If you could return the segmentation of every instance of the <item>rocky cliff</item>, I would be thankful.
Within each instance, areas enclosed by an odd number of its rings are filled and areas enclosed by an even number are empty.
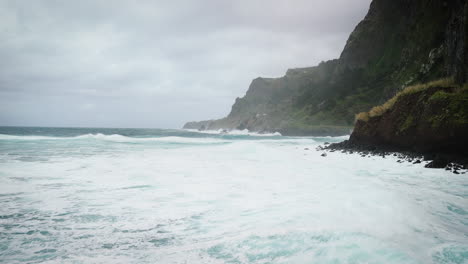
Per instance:
[[[351,34],[339,59],[323,62],[317,66],[313,67],[288,70],[285,76],[278,78],[258,78],[253,80],[245,96],[236,100],[229,115],[223,119],[188,123],[183,128],[201,129],[246,129],[259,132],[265,131],[272,132],[278,131],[286,135],[331,135],[348,134],[354,122],[355,114],[364,111],[384,102],[409,85],[433,80],[453,75],[460,84],[468,79],[466,66],[467,58],[466,50],[467,36],[466,16],[467,10],[466,0],[373,0],[368,13]]]
[[[423,85],[409,87],[383,105],[375,107],[369,112],[358,115],[355,127],[349,141],[350,145],[389,147],[398,150],[408,150],[419,153],[435,152],[468,155],[468,137],[468,85],[460,86],[449,80],[442,80]]]
[[[421,155],[426,160],[433,160],[425,166],[431,168],[445,168],[456,173],[461,169],[468,169],[468,110],[468,84],[457,84],[454,78],[449,78],[408,87],[389,100],[385,104],[374,107],[368,112],[364,112],[357,115],[355,127],[349,139],[343,142],[332,144],[324,148],[332,151],[339,150],[351,153],[358,151],[363,156],[370,154],[376,154],[384,157],[392,152],[402,152],[406,154],[391,154],[400,158],[399,162],[407,161],[421,163]]]

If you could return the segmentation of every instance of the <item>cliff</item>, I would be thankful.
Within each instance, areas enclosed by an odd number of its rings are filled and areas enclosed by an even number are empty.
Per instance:
[[[447,24],[447,28],[444,37],[444,64],[445,74],[452,77],[407,87],[382,105],[374,107],[368,112],[363,112],[357,115],[354,129],[349,140],[341,143],[332,145],[329,149],[373,150],[384,151],[388,150],[405,151],[420,154],[429,154],[439,157],[437,161],[429,166],[444,167],[450,161],[456,161],[468,166],[468,139],[465,135],[468,135],[468,72],[467,68],[468,58],[468,1],[457,1],[452,15]]]
[[[350,145],[389,147],[421,153],[434,152],[467,155],[468,136],[468,85],[460,86],[456,84],[451,80],[447,79],[426,84],[408,87],[383,105],[375,107],[369,112],[359,114],[352,134],[349,141]]]
[[[367,110],[376,105],[383,103],[409,85],[438,79],[453,75],[458,83],[465,82],[468,78],[466,66],[467,57],[466,50],[467,36],[466,17],[467,7],[466,0],[439,1],[427,0],[373,0],[368,13],[351,34],[339,59],[324,62],[314,67],[287,70],[285,76],[278,78],[258,78],[253,80],[245,96],[236,100],[229,115],[223,119],[188,123],[183,128],[201,129],[246,129],[259,132],[273,132],[278,131],[285,135],[333,135],[348,134],[354,122],[355,114]]]

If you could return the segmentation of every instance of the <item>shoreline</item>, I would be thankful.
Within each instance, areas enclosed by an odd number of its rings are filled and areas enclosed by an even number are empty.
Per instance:
[[[316,149],[319,151],[333,152],[340,151],[346,154],[354,154],[363,157],[379,156],[383,158],[390,156],[398,157],[397,163],[403,163],[407,162],[417,164],[427,162],[424,167],[426,168],[439,169],[444,169],[455,174],[464,174],[468,173],[468,157],[459,154],[439,152],[419,152],[386,145],[375,145],[355,143],[349,140],[346,140],[342,142],[321,145]],[[327,157],[323,153],[322,156]]]

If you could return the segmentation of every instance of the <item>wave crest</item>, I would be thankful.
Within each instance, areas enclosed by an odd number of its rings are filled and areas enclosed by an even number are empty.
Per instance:
[[[0,140],[62,140],[99,140],[115,142],[156,142],[179,143],[217,143],[230,142],[222,139],[210,138],[193,138],[173,136],[157,137],[130,137],[117,134],[106,135],[101,133],[96,134],[85,134],[77,136],[71,137],[42,136],[21,136],[0,134]]]
[[[263,133],[253,132],[246,129],[242,130],[230,130],[228,131],[223,129],[215,130],[205,130],[201,131],[194,129],[183,129],[190,132],[192,132],[204,134],[227,135],[235,135],[252,136],[267,137],[278,136],[282,136],[282,134],[278,132],[270,133]]]

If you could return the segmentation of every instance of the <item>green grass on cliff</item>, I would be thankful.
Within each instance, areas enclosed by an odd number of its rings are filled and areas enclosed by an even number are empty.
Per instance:
[[[446,78],[438,80],[427,83],[413,85],[407,87],[398,93],[393,97],[383,104],[378,106],[373,107],[369,112],[362,112],[356,115],[356,121],[359,120],[366,122],[371,118],[381,116],[386,112],[392,109],[396,102],[401,98],[405,96],[423,91],[428,89],[432,87],[438,87],[442,88],[449,87],[454,87],[459,86],[454,83],[453,78]],[[467,86],[466,83],[464,87],[459,87],[459,89],[466,89]],[[444,96],[441,94],[439,94],[439,96]],[[441,92],[434,94],[435,95]]]
[[[442,104],[446,105],[445,110],[446,111],[442,111],[437,115],[430,117],[432,127],[439,127],[444,125],[444,121],[449,120],[452,125],[457,126],[468,126],[468,84],[457,88],[452,94],[442,90],[435,93],[429,98],[429,103],[434,104]]]

